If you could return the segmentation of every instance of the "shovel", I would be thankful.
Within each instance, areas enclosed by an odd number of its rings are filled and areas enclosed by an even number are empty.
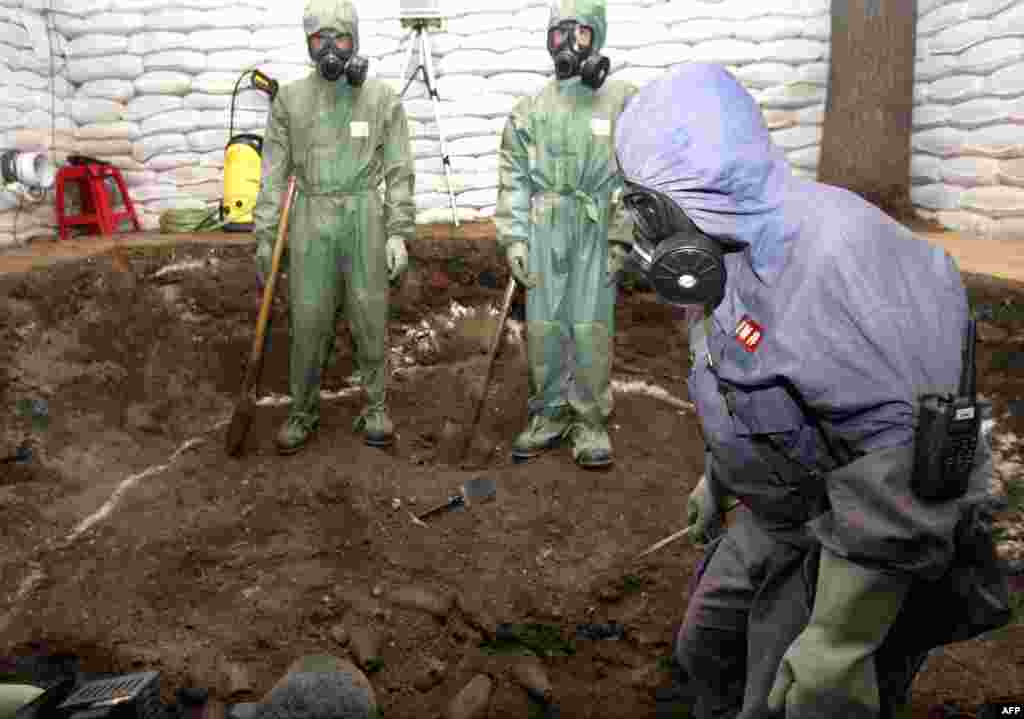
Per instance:
[[[450,497],[447,501],[432,508],[418,515],[409,514],[415,523],[425,526],[423,519],[444,512],[466,506],[467,499],[471,501],[483,503],[492,499],[496,496],[496,486],[494,480],[482,478],[467,480],[463,485],[461,493]]]
[[[244,443],[252,423],[255,405],[253,396],[262,372],[265,343],[275,288],[286,240],[289,215],[295,192],[296,179],[293,175],[289,181],[282,209],[272,260],[271,269],[265,285],[262,303],[258,317],[253,347],[238,401],[227,432],[226,451],[230,456],[237,457],[242,453]]]
[[[516,279],[510,276],[494,336],[491,343],[485,376],[481,392],[475,406],[473,418],[466,435],[460,456],[461,462],[465,462],[474,439],[475,439],[493,374],[494,363],[500,346],[516,286]]]

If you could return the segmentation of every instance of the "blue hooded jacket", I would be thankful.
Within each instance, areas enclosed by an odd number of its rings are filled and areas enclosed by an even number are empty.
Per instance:
[[[644,87],[627,105],[616,130],[616,149],[625,180],[662,192],[674,200],[706,235],[742,244],[744,250],[725,255],[728,274],[725,298],[714,312],[710,337],[705,339],[702,322],[690,324],[691,350],[696,358],[689,377],[690,394],[697,407],[719,480],[765,523],[781,531],[798,528],[809,520],[808,478],[823,477],[830,510],[808,525],[820,541],[840,555],[932,576],[941,573],[951,555],[953,531],[961,501],[936,506],[920,503],[909,488],[917,397],[928,392],[956,392],[960,373],[962,342],[968,317],[966,293],[954,260],[850,191],[799,178],[792,173],[782,151],[773,144],[757,102],[724,67],[698,63],[681,65]],[[818,419],[829,437],[861,458],[837,470],[811,417]],[[991,468],[986,447],[981,449],[971,491],[963,502],[976,501],[987,489]],[[752,349],[741,337],[752,321],[762,332]],[[782,454],[765,452],[763,440],[767,435]],[[732,411],[725,404],[720,388],[731,389]]]

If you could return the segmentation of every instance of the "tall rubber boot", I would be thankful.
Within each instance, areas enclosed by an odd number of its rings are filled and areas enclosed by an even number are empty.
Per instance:
[[[604,468],[613,464],[613,453],[607,427],[613,404],[610,381],[611,357],[611,337],[607,327],[600,323],[573,324],[573,337],[575,344],[575,366],[574,391],[570,392],[569,400],[575,415],[574,422],[569,431],[573,457],[577,464],[585,468]]]
[[[550,322],[527,322],[529,368],[531,393],[529,400],[530,417],[526,427],[514,440],[511,451],[513,461],[527,461],[559,445],[570,425],[571,412],[566,400],[564,382],[564,347],[566,340],[558,323]]]
[[[387,317],[388,297],[386,292],[360,296],[359,316],[353,315],[350,320],[356,347],[357,365],[362,384],[367,396],[367,405],[353,424],[354,431],[362,433],[365,444],[375,447],[388,447],[394,442],[394,426],[387,411],[387,386],[390,370],[387,354]]]

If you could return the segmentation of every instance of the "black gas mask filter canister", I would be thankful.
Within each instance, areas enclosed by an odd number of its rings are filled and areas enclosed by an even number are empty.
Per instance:
[[[610,69],[610,62],[608,58],[592,51],[590,47],[578,47],[576,43],[576,32],[580,24],[574,21],[566,20],[551,27],[548,32],[547,48],[555,64],[556,77],[562,81],[579,74],[584,84],[595,90],[601,87],[605,81]]]
[[[692,306],[701,305],[713,310],[724,298],[727,275],[724,256],[727,252],[742,249],[741,245],[733,246],[710,237],[702,232],[671,198],[659,192],[627,182],[623,202],[634,222],[634,243],[629,260],[646,278],[663,301],[676,306]]]
[[[361,86],[365,81],[369,64],[367,59],[354,53],[350,50],[343,50],[338,47],[338,39],[348,34],[332,30],[322,30],[308,37],[309,55],[316,65],[320,75],[329,81],[337,81],[344,75],[349,84],[355,87]],[[320,49],[314,49],[314,36],[320,38]]]

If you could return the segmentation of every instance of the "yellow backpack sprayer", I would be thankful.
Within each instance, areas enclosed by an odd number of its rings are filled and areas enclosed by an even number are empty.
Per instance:
[[[253,228],[253,213],[260,186],[263,137],[252,133],[233,134],[234,126],[235,105],[240,86],[244,79],[250,78],[250,86],[241,89],[256,89],[267,93],[272,103],[279,89],[279,83],[257,69],[250,69],[242,73],[237,80],[232,94],[229,135],[229,140],[225,150],[224,169],[224,188],[220,214],[224,232],[251,232]]]

